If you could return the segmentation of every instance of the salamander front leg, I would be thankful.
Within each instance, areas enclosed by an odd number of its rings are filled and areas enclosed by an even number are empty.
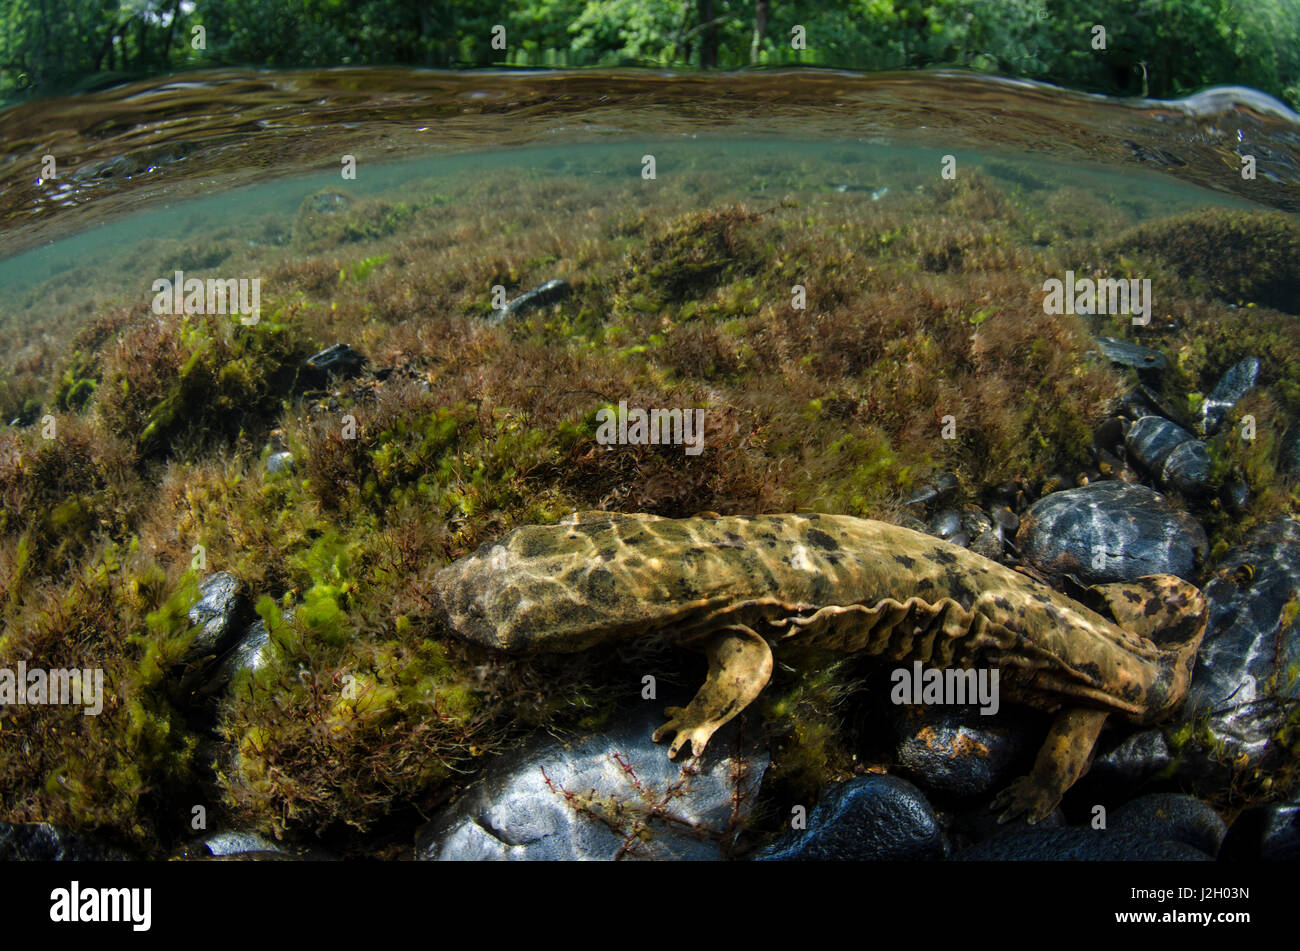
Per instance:
[[[694,758],[700,756],[714,733],[748,706],[766,686],[773,668],[773,659],[769,645],[761,636],[747,627],[735,625],[720,630],[691,646],[704,651],[709,661],[709,670],[705,682],[686,708],[668,707],[665,712],[671,719],[653,734],[655,743],[671,734],[676,733],[670,747],[670,757],[674,757],[689,741]]]
[[[1108,713],[1104,710],[1076,707],[1063,710],[1057,717],[1040,751],[1030,774],[1017,780],[993,799],[990,808],[996,809],[1005,807],[997,822],[1004,823],[1024,812],[1030,824],[1035,824],[1054,810],[1064,794],[1086,771],[1090,763],[1094,747]]]

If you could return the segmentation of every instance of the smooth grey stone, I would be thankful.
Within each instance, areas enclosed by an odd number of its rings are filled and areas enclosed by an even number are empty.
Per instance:
[[[1192,517],[1174,507],[1159,494],[1143,486],[1116,481],[1104,481],[1045,495],[1023,515],[1015,546],[1030,563],[1049,574],[1072,574],[1085,584],[1130,581],[1148,574],[1169,573],[1196,584],[1198,562],[1205,557],[1208,545],[1204,529]]]
[[[503,307],[493,313],[494,322],[501,322],[524,314],[531,310],[558,302],[567,298],[572,292],[571,286],[564,279],[553,279],[511,300]]]
[[[238,637],[251,612],[246,586],[240,579],[227,572],[215,572],[200,582],[198,599],[188,612],[189,623],[198,628],[186,656],[187,661],[218,654],[230,647]]]
[[[778,843],[754,857],[760,861],[840,860],[849,861],[879,861],[943,859],[947,852],[947,844],[933,809],[920,790],[906,780],[890,775],[875,774],[855,778],[831,787],[810,813],[806,830],[791,830]]]
[[[240,672],[247,670],[255,672],[278,659],[279,650],[270,637],[265,621],[260,618],[247,628],[238,643],[226,653],[217,666],[212,676],[198,693],[209,696],[225,689]]]
[[[1249,357],[1240,361],[1227,370],[1202,404],[1199,425],[1200,431],[1204,434],[1209,434],[1216,430],[1224,418],[1238,402],[1254,388],[1260,367],[1260,361],[1254,357]]]
[[[696,767],[669,759],[667,743],[654,744],[650,735],[665,721],[658,701],[631,716],[610,731],[565,743],[550,740],[503,758],[457,802],[416,832],[416,857],[423,860],[549,860],[638,858],[643,859],[712,860],[725,857],[733,844],[737,828],[751,808],[770,758],[753,743],[739,744],[739,724],[734,721],[715,735]]]
[[[960,532],[962,528],[961,516],[955,509],[944,509],[934,515],[929,522],[929,533],[939,538],[948,539]]]
[[[305,362],[306,366],[316,372],[334,376],[350,377],[360,373],[366,362],[366,358],[347,344],[338,343],[309,357]]]
[[[292,453],[287,451],[276,452],[267,458],[266,465],[267,474],[275,474],[292,471],[294,467],[294,457]]]
[[[275,842],[257,833],[227,830],[212,833],[203,839],[202,843],[213,856],[224,856],[252,852],[270,852],[285,853],[283,849]]]
[[[1115,338],[1107,337],[1096,337],[1095,341],[1098,351],[1111,362],[1121,365],[1141,369],[1165,370],[1169,365],[1166,357],[1159,351]]]
[[[1194,439],[1191,433],[1171,421],[1158,416],[1143,416],[1130,427],[1125,442],[1127,448],[1139,464],[1152,474],[1159,474],[1165,461],[1177,447]]]
[[[1193,440],[1178,445],[1166,458],[1161,468],[1159,476],[1161,482],[1171,488],[1185,495],[1195,495],[1203,493],[1209,484],[1210,472],[1210,461],[1207,448],[1203,443]]]

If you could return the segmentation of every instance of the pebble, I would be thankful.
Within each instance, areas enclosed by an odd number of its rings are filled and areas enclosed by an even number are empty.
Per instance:
[[[857,777],[831,787],[808,815],[807,829],[790,831],[781,841],[754,857],[760,861],[874,861],[943,859],[947,853],[947,844],[935,813],[923,794],[910,782],[895,776],[874,774]]]
[[[1032,565],[1049,574],[1072,574],[1085,584],[1133,580],[1146,574],[1170,573],[1196,584],[1198,562],[1204,559],[1209,545],[1203,528],[1190,515],[1176,509],[1158,493],[1143,486],[1116,481],[1105,481],[1046,495],[1024,514],[1016,540],[1017,548]]]
[[[493,321],[500,322],[522,315],[531,310],[558,302],[570,296],[572,289],[568,282],[562,279],[553,279],[511,300],[503,307],[494,312]]]
[[[1260,367],[1259,358],[1249,357],[1235,364],[1225,372],[1201,406],[1200,431],[1204,436],[1214,432],[1231,409],[1254,388]]]
[[[768,754],[750,742],[741,744],[736,721],[714,735],[703,757],[695,764],[669,760],[666,745],[653,743],[650,734],[665,721],[660,703],[649,704],[610,731],[563,743],[549,738],[497,761],[468,793],[416,832],[416,857],[421,860],[610,860],[618,858],[685,860],[715,860],[727,856],[737,828],[752,807],[769,761]]]
[[[1168,361],[1162,352],[1115,338],[1107,337],[1097,337],[1095,341],[1098,351],[1109,360],[1114,363],[1143,370],[1163,370],[1168,368]]]

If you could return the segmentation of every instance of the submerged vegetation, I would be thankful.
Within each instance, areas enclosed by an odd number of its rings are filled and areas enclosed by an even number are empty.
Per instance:
[[[643,181],[609,156],[407,184],[384,198],[359,199],[336,187],[306,197],[298,214],[220,229],[185,252],[157,240],[81,271],[81,299],[62,297],[66,274],[1,312],[0,410],[15,423],[0,432],[0,662],[104,668],[104,714],[57,706],[0,709],[0,819],[60,821],[163,855],[191,834],[191,807],[202,804],[218,820],[288,838],[377,829],[443,802],[488,758],[535,729],[592,729],[637,698],[629,688],[652,661],[670,682],[685,661],[674,652],[510,659],[449,639],[431,608],[431,578],[442,565],[513,527],[594,507],[672,515],[819,511],[899,520],[906,495],[940,470],[955,474],[962,497],[979,501],[992,486],[1072,483],[1089,473],[1093,425],[1135,380],[1091,354],[1093,335],[1120,336],[1162,349],[1172,360],[1160,396],[1184,409],[1243,354],[1261,358],[1260,387],[1232,412],[1259,420],[1257,440],[1211,441],[1215,478],[1242,477],[1254,494],[1247,512],[1229,517],[1213,499],[1196,510],[1221,548],[1258,520],[1297,506],[1296,488],[1277,472],[1282,432],[1300,417],[1300,338],[1285,307],[1295,301],[1297,226],[1288,217],[1125,191],[1113,180],[1036,169],[1031,179],[994,160],[941,184],[920,159],[852,151],[785,162],[705,146],[646,198]],[[850,749],[852,664],[816,664],[812,673],[779,673],[761,711],[775,749],[771,786],[795,797],[862,767]],[[227,571],[246,583],[267,636],[260,668],[241,671],[214,700],[182,688],[195,631],[186,618],[204,574]],[[173,264],[198,274],[214,260],[223,274],[264,273],[262,319],[250,327],[229,316],[152,314],[147,283]],[[1074,269],[1154,278],[1158,303],[1152,324],[1044,313],[1041,281]],[[596,411],[624,400],[633,406],[705,408],[704,453],[690,457],[675,445],[600,445]],[[558,276],[574,287],[568,299],[492,325],[492,285],[513,296]],[[368,369],[348,380],[304,372],[306,356],[337,341],[365,353]],[[271,453],[289,452],[293,464],[273,471]]]

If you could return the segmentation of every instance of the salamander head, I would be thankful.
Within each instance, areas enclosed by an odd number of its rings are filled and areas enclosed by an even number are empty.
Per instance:
[[[521,652],[531,651],[564,652],[581,650],[607,638],[608,616],[579,592],[575,592],[563,583],[556,565],[547,564],[547,560],[523,558],[511,545],[507,544],[486,544],[473,554],[443,568],[435,577],[434,586],[448,630],[485,647]]]

